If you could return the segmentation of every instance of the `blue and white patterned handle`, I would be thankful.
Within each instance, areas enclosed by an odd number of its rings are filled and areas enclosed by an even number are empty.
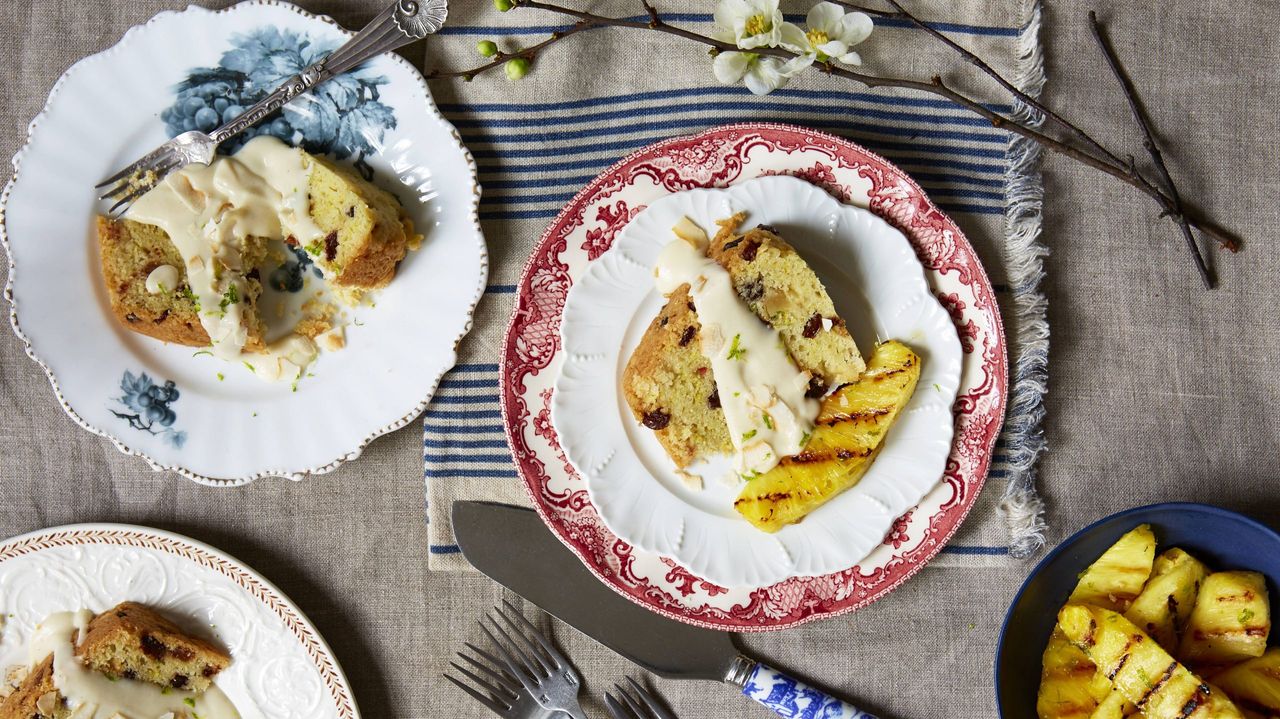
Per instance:
[[[749,697],[783,717],[799,719],[877,719],[872,715],[761,663],[756,663],[743,687],[743,694]]]

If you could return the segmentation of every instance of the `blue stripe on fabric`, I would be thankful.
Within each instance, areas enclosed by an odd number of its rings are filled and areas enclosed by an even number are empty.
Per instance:
[[[429,545],[429,552],[436,555],[457,554],[461,552],[459,545]]]
[[[424,454],[424,460],[429,462],[450,463],[465,463],[469,464],[482,463],[505,463],[510,464],[512,459],[511,455],[496,455],[464,454],[458,453],[453,456],[438,454]]]
[[[670,107],[641,107],[610,111],[556,116],[535,116],[525,115],[508,118],[481,118],[464,115],[448,117],[456,128],[529,128],[547,125],[555,126],[609,120],[643,118],[661,114],[738,111],[756,111],[767,109],[772,112],[814,113],[815,107],[811,104],[789,103],[745,99],[740,101],[725,101],[684,103]],[[943,116],[897,110],[892,111],[864,108],[839,107],[835,108],[859,116],[901,122],[916,122],[977,127],[995,131],[990,121],[975,115]]]
[[[752,98],[757,97],[742,86],[710,86],[650,91],[621,95],[604,96],[580,100],[538,103],[475,103],[469,104],[445,103],[438,106],[441,112],[447,114],[457,112],[472,113],[481,111],[524,113],[557,110],[574,110],[652,100],[675,99],[692,96],[725,95]],[[911,107],[955,110],[964,108],[948,100],[919,97],[908,97],[870,92],[851,92],[821,91],[783,88],[770,94],[771,98],[798,98],[818,101],[815,109],[829,109],[835,100],[858,101],[896,108]],[[1006,114],[1012,108],[1005,104],[986,104],[986,109]],[[767,110],[767,100],[761,105]]]
[[[429,469],[425,474],[431,478],[485,478],[518,479],[515,470],[472,468],[463,469],[457,468]]]
[[[462,425],[432,424],[429,417],[424,423],[424,431],[439,434],[492,434],[505,436],[505,429],[500,425]]]
[[[590,170],[601,171],[617,161],[616,157],[569,161],[569,162],[520,165],[502,165],[493,162],[480,164],[480,175],[493,174],[550,173],[569,170]],[[906,167],[944,168],[978,173],[1003,175],[1006,170],[1005,166],[983,163],[931,158],[891,157],[895,164]],[[506,158],[495,156],[487,159],[501,160]],[[488,184],[482,179],[482,185]]]
[[[462,132],[463,140],[469,143],[508,144],[531,142],[537,143],[614,136],[621,134],[662,131],[669,135],[671,131],[701,129],[719,123],[751,122],[759,117],[743,115],[719,118],[691,117],[613,125],[604,125],[573,130],[553,131],[527,129],[518,133],[501,133],[488,139],[474,132]],[[807,116],[802,120],[805,126],[816,129],[911,138],[923,138],[1007,145],[1008,134],[993,131],[979,132],[870,124],[849,120],[817,120]],[[637,117],[652,117],[655,113],[642,113]],[[755,109],[764,109],[757,105]]]
[[[573,25],[515,25],[505,26],[469,25],[446,26],[439,31],[438,35],[489,36],[538,35],[568,31]],[[1011,27],[973,25],[957,23],[928,21],[931,27],[943,32],[983,36],[1006,37],[1017,37],[1021,28]],[[697,13],[662,12],[660,17],[667,22],[676,22],[710,24],[715,21],[711,14]],[[876,26],[909,29],[914,27],[910,20],[903,18],[874,17],[874,22]],[[785,18],[788,22],[801,23],[805,21],[805,15],[786,14]],[[646,15],[637,15],[618,19],[634,22],[646,22],[650,19]]]
[[[1009,547],[977,546],[962,546],[948,545],[941,548],[943,553],[962,555],[997,556],[1009,555]]]
[[[498,400],[498,395],[450,395],[442,396],[438,395],[433,398],[433,403],[450,404],[497,404]]]
[[[432,408],[428,408],[425,415],[433,419],[501,419],[501,413],[497,410],[439,410]]]
[[[455,377],[446,377],[439,384],[439,389],[458,389],[481,388],[494,388],[497,384],[497,379],[463,379]]]
[[[649,145],[664,138],[650,136],[609,142],[577,143],[567,146],[492,149],[481,150],[472,148],[471,152],[476,159],[539,158],[603,152],[629,151]],[[905,152],[921,152],[948,155],[1003,160],[1006,154],[1004,149],[987,148],[956,147],[923,143],[909,143],[860,137],[858,141],[874,150],[897,150]],[[464,136],[465,142],[481,144],[505,144],[506,140],[486,141],[480,138]]]
[[[576,192],[553,194],[534,194],[510,197],[506,196],[490,196],[482,197],[481,206],[521,204],[534,204],[552,202],[562,205],[572,200]],[[936,186],[927,187],[929,195],[942,195],[972,199],[1004,200],[1004,192],[994,192]]]
[[[485,291],[493,294],[514,294],[517,290],[517,286],[513,284],[511,285],[489,285]]]
[[[951,184],[966,184],[991,188],[1002,188],[1006,185],[1003,179],[990,179],[926,172],[911,172],[911,176],[919,182],[924,183]],[[541,188],[564,187],[572,187],[575,192],[583,186],[595,179],[595,175],[578,175],[565,177],[549,178],[538,183]],[[488,193],[494,191],[512,190],[527,191],[530,183],[526,180],[493,180],[483,182],[484,190]],[[492,292],[515,292],[515,285],[490,285],[486,290]],[[510,290],[499,289],[509,286]],[[1003,174],[1003,167],[999,171]]]
[[[501,449],[508,448],[507,440],[469,440],[449,439],[445,440],[425,439],[423,448],[438,449]],[[505,457],[510,460],[510,456]]]
[[[471,363],[473,364],[462,363],[454,366],[451,372],[461,371],[464,372],[497,372],[499,368],[496,363]]]

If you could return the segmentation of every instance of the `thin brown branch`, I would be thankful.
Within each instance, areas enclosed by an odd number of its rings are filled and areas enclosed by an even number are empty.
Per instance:
[[[459,78],[469,81],[481,73],[503,66],[509,61],[516,58],[524,58],[532,62],[540,51],[551,45],[577,33],[598,26],[587,20],[580,21],[562,31],[556,31],[547,39],[541,42],[511,53],[499,51],[489,62],[471,69],[455,71],[443,71],[436,68],[425,74],[426,79]]]
[[[1141,104],[1131,80],[1121,64],[1119,58],[1104,32],[1095,12],[1090,11],[1088,15],[1093,36],[1107,63],[1121,88],[1136,122],[1145,137],[1143,143],[1157,170],[1171,201],[1171,214],[1180,228],[1201,278],[1207,289],[1212,289],[1217,282],[1207,265],[1185,215],[1180,194],[1169,172],[1161,151],[1156,141],[1150,120]]]
[[[1230,233],[1191,210],[1177,210],[1172,197],[1135,168],[1131,160],[1126,162],[1108,156],[1106,152],[1100,156],[1003,114],[993,111],[978,101],[950,87],[938,75],[928,81],[872,75],[848,69],[827,61],[815,64],[817,69],[829,74],[859,83],[869,88],[893,87],[924,92],[947,99],[988,120],[993,126],[1004,129],[1041,144],[1045,148],[1112,176],[1144,193],[1159,204],[1163,215],[1179,218],[1230,249],[1238,248],[1238,241]],[[594,27],[613,27],[655,31],[693,41],[712,48],[712,53],[740,51],[736,45],[715,39],[666,22],[654,8],[643,21],[602,16],[540,0],[512,0],[512,8],[534,8],[574,18],[578,21],[573,27],[539,44],[466,71],[432,73],[429,77],[471,77],[500,66],[507,60],[516,57],[532,57],[536,52],[573,33]],[[756,48],[751,53],[788,60],[796,55],[782,48]],[[643,0],[647,11],[653,7],[648,0]],[[844,4],[865,12],[865,8]]]
[[[903,17],[953,50],[967,62],[988,76],[1020,102],[1033,108],[1045,116],[1045,118],[1079,140],[1096,153],[1115,164],[1122,164],[1121,159],[1101,144],[1085,131],[1013,84],[984,60],[974,53],[910,12],[897,0],[884,0],[897,11],[898,16]],[[839,2],[849,7],[853,5]]]

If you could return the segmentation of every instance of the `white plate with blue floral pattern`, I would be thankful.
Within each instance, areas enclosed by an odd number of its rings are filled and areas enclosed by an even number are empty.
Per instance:
[[[347,348],[320,356],[305,379],[293,385],[264,383],[245,368],[124,330],[112,317],[100,272],[94,217],[106,208],[95,199],[95,183],[175,134],[229,118],[313,60],[344,42],[349,33],[328,18],[314,16],[284,2],[246,2],[218,12],[197,8],[163,13],[129,31],[116,46],[77,63],[56,82],[44,111],[33,121],[27,146],[14,157],[15,174],[1,198],[0,238],[10,258],[8,296],[14,329],[46,372],[64,409],[78,423],[159,469],[173,470],[201,483],[236,486],[264,476],[300,477],[326,472],[359,455],[368,442],[409,422],[424,410],[442,374],[455,363],[457,343],[467,331],[487,278],[487,251],[478,221],[479,188],[474,161],[452,126],[441,116],[420,73],[398,55],[384,55],[304,96],[259,130],[356,167],[399,198],[426,239],[421,249],[407,256],[392,284],[377,294],[375,304],[348,311]],[[282,301],[298,304],[318,286],[305,262],[293,256],[277,269]]]

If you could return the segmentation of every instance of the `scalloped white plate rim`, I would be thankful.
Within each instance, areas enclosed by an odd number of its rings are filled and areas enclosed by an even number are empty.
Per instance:
[[[35,530],[0,541],[0,555],[13,545],[34,541],[45,536],[63,533],[114,532],[128,532],[156,537],[175,544],[183,544],[228,563],[258,583],[288,611],[316,645],[324,658],[331,665],[328,669],[333,675],[343,699],[350,703],[353,719],[358,719],[361,715],[346,675],[330,646],[312,622],[290,598],[272,582],[252,568],[222,550],[182,534],[145,526],[120,523],[77,523]],[[78,546],[104,544],[83,539],[63,546]],[[262,603],[242,586],[227,577],[228,582],[234,583],[257,603]],[[0,574],[4,571],[5,560],[0,560]],[[136,547],[148,551],[159,551],[148,548]],[[316,666],[317,671],[324,672],[324,668]]]
[[[8,233],[6,213],[11,192],[19,180],[22,163],[29,149],[35,132],[52,107],[67,79],[90,63],[104,61],[123,49],[137,33],[161,22],[190,13],[215,15],[233,13],[243,8],[254,6],[278,7],[294,12],[303,19],[324,22],[348,36],[355,34],[329,16],[312,13],[283,0],[247,0],[216,11],[192,4],[181,10],[162,11],[144,22],[132,27],[111,47],[78,60],[55,81],[42,109],[29,123],[25,140],[12,159],[13,173],[0,194],[0,248],[4,249],[9,268],[3,295],[10,305],[10,322],[26,353],[44,372],[62,409],[79,426],[92,433],[110,440],[121,453],[142,458],[153,471],[171,471],[202,485],[220,487],[237,487],[267,477],[279,477],[297,482],[310,475],[329,473],[342,464],[357,459],[371,442],[410,423],[425,410],[445,373],[456,363],[456,347],[472,328],[475,309],[484,293],[488,278],[489,262],[487,247],[479,220],[480,187],[476,162],[457,131],[441,114],[433,99],[425,78],[411,63],[393,52],[384,55],[400,65],[419,81],[428,99],[426,112],[448,129],[471,172],[473,191],[469,213],[480,255],[480,269],[476,292],[471,299],[461,331],[451,341],[450,360],[435,373],[426,395],[406,414],[384,426],[370,431],[356,445],[324,465],[295,470],[264,469],[249,475],[223,478],[203,475],[178,464],[163,464],[140,449],[136,449],[112,432],[87,423],[72,407],[61,391],[55,372],[41,357],[21,327],[18,316],[18,302],[13,292],[14,278],[17,271]]]
[[[568,291],[560,331],[565,360],[555,380],[551,416],[567,458],[584,480],[589,497],[609,530],[632,545],[673,559],[696,575],[725,586],[767,586],[792,577],[825,575],[853,567],[880,544],[896,518],[914,506],[941,481],[954,437],[953,407],[961,380],[963,356],[954,324],[929,287],[924,269],[907,237],[868,209],[840,202],[822,189],[796,177],[760,177],[725,188],[703,188],[674,193],[652,202],[623,228],[610,250],[590,265]],[[688,215],[704,227],[714,227],[714,211],[729,214],[729,209],[750,211],[748,222],[778,224],[795,206],[817,212],[809,229],[892,273],[867,291],[879,294],[867,300],[878,341],[884,324],[919,306],[921,315],[897,328],[896,337],[933,353],[910,404],[889,435],[876,462],[860,482],[799,522],[773,534],[762,533],[737,516],[720,516],[692,504],[704,502],[683,490],[656,442],[643,433],[637,442],[624,412],[591,413],[587,408],[606,392],[617,391],[625,346],[636,337],[622,325],[634,325],[645,301],[653,302],[652,266],[667,234],[653,224]],[[934,329],[917,337],[906,336],[927,324]],[[651,315],[645,314],[639,327],[647,326]],[[901,471],[889,477],[889,463]],[[718,480],[708,478],[706,493]],[[865,229],[868,236],[850,236]],[[665,469],[670,476],[654,478]]]

